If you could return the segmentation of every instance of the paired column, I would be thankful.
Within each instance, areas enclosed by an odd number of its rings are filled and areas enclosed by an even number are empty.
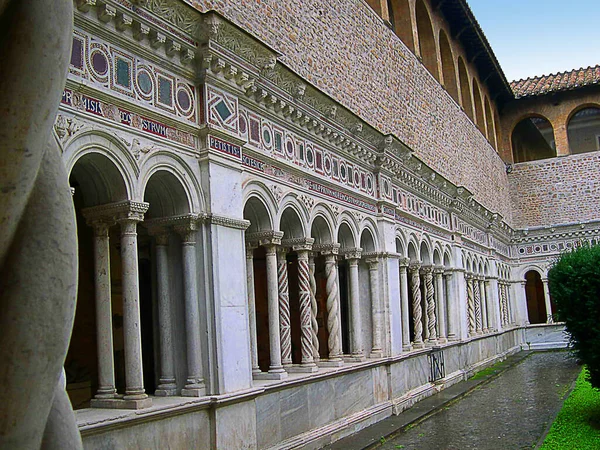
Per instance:
[[[247,245],[246,250],[246,271],[247,279],[248,311],[250,338],[252,373],[255,374],[260,373],[260,369],[258,363],[258,348],[257,341],[256,318],[255,292],[254,279],[254,261],[253,257],[256,246]]]
[[[407,271],[409,263],[408,258],[401,258],[399,263],[400,285],[401,305],[402,335],[403,351],[410,351],[411,347],[410,338],[409,299],[408,292],[408,276]]]
[[[444,281],[443,276],[444,272],[444,268],[440,266],[434,269],[435,285],[435,300],[437,308],[438,334],[439,341],[443,343],[447,341],[446,307],[446,304],[444,292]]]
[[[277,256],[276,250],[281,241],[281,235],[284,233],[280,233],[274,239],[264,245],[266,252],[267,288],[268,313],[269,323],[270,362],[268,374],[270,378],[281,379],[287,377],[287,374],[283,368],[281,354],[279,303]]]
[[[289,286],[287,264],[287,249],[280,246],[277,250],[277,264],[278,286],[278,295],[280,326],[281,358],[283,367],[287,369],[292,366],[291,341],[291,325],[289,301]]]
[[[489,331],[489,324],[487,302],[486,281],[482,276],[479,280],[479,286],[481,301],[482,330],[485,333]]]
[[[359,261],[361,257],[361,249],[353,249],[345,252],[345,256],[348,262],[349,270],[349,287],[350,307],[351,329],[351,352],[353,360],[359,361],[364,360],[364,352],[362,338],[362,325],[360,307],[359,280]]]
[[[313,360],[315,363],[320,360],[317,317],[318,313],[318,306],[316,298],[315,258],[314,253],[310,251],[308,260],[309,268],[310,301],[311,309],[311,335],[313,354]]]
[[[382,335],[383,330],[381,300],[379,293],[379,284],[378,261],[375,257],[365,260],[369,268],[369,275],[370,291],[372,314],[372,347],[370,357],[373,358],[379,358],[383,356]]]
[[[547,323],[552,325],[553,321],[553,314],[551,302],[550,295],[549,287],[547,278],[542,278],[543,288],[544,294],[545,304],[547,315]]]
[[[201,352],[200,319],[198,298],[197,275],[196,246],[196,219],[190,219],[184,224],[175,226],[175,230],[179,233],[182,239],[183,276],[185,311],[187,358],[187,365],[188,373],[185,387],[182,391],[182,396],[205,396],[205,386],[202,367]]]
[[[468,332],[469,336],[473,336],[476,332],[476,319],[475,306],[474,287],[473,282],[474,284],[473,276],[470,274],[465,274],[465,278],[467,286],[467,308],[468,328]]]
[[[301,338],[301,348],[302,358],[300,368],[294,368],[304,372],[314,372],[318,370],[314,360],[313,329],[312,319],[313,315],[311,299],[309,256],[314,240],[306,237],[305,242],[295,244],[292,248],[298,254],[298,274],[299,292],[300,314]]]
[[[176,395],[176,385],[173,354],[172,323],[171,320],[172,316],[170,292],[168,253],[169,236],[168,231],[164,229],[154,230],[149,231],[155,236],[156,248],[156,254],[158,294],[158,311],[159,333],[160,355],[160,366],[161,370],[160,374],[159,381],[155,395],[160,396],[169,396]]]
[[[433,344],[437,343],[437,332],[436,328],[437,324],[437,320],[435,310],[436,309],[434,295],[433,272],[433,266],[423,267],[422,271],[424,280],[424,291],[427,320],[425,321],[427,328],[427,340],[429,344]]]
[[[341,333],[339,303],[338,278],[337,263],[336,258],[339,248],[339,244],[330,244],[327,249],[323,249],[322,253],[325,257],[326,287],[327,301],[326,299],[327,319],[329,361],[321,364],[338,366],[342,364],[341,351],[341,344],[340,337]]]
[[[481,295],[479,281],[475,275],[472,280],[474,296],[474,306],[475,316],[476,334],[482,334],[482,325],[481,302]]]
[[[452,269],[444,272],[445,291],[446,302],[448,314],[447,331],[447,337],[449,341],[455,341],[459,339],[457,330],[458,330],[458,315],[459,306],[457,302],[453,302],[453,296],[455,292],[453,289],[453,282],[456,276]],[[458,296],[456,296],[457,300]]]
[[[147,204],[142,212],[132,211],[117,219],[121,229],[122,288],[125,356],[125,370],[126,386],[124,400],[143,400],[147,398],[144,388],[143,377],[141,338],[138,256],[137,235],[137,224],[143,220],[143,213],[147,208]]]
[[[96,324],[98,357],[98,390],[95,396],[96,399],[111,399],[117,397],[115,383],[113,338],[111,298],[109,231],[110,223],[106,221],[96,221],[91,224],[94,230],[94,254],[95,284]]]
[[[422,313],[421,302],[422,300],[420,284],[420,264],[412,264],[409,268],[411,279],[412,305],[413,307],[413,321],[414,333],[413,348],[423,348],[424,344],[422,334],[423,334]]]

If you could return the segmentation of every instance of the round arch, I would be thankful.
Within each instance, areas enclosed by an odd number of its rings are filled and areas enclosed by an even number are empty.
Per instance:
[[[570,113],[566,124],[569,147],[570,154],[580,154],[600,150],[600,106],[588,103],[584,105],[580,105]]]
[[[467,70],[464,61],[460,55],[458,58],[458,64],[459,82],[461,94],[461,105],[468,116],[473,121],[473,106],[471,98],[471,91],[469,83],[469,78]]]
[[[510,142],[514,162],[516,163],[556,157],[556,152],[554,130],[550,121],[544,116],[540,114],[528,114],[515,121],[511,129]]]
[[[481,91],[477,79],[473,78],[472,82],[473,90],[473,96],[475,112],[475,121],[484,135],[486,134],[486,127],[484,117],[484,113],[482,101]]]
[[[301,217],[303,212],[293,203],[290,202],[282,207],[278,220],[279,226],[279,230],[284,232],[283,239],[293,239],[302,238],[306,236],[305,232],[306,228],[304,223]]]
[[[261,197],[259,193],[254,192],[246,199],[243,210],[243,218],[250,221],[250,225],[246,232],[250,233],[273,230],[273,216],[268,207],[263,197]]]
[[[442,71],[443,81],[443,85],[454,100],[460,104],[456,74],[456,67],[454,62],[454,58],[450,43],[445,31],[441,29],[439,33],[439,41]]]
[[[192,210],[189,197],[185,187],[178,176],[168,167],[157,167],[151,174],[146,182],[143,197],[144,201],[148,203],[149,207],[144,217],[150,219],[164,217],[171,217],[190,213]]]
[[[360,237],[360,246],[364,252],[372,252],[376,251],[375,239],[372,232],[369,227],[365,227],[362,231]]]
[[[356,242],[357,242],[355,233],[353,232],[351,224],[344,219],[340,224],[337,231],[337,242],[340,244],[341,248],[357,248]]]
[[[332,237],[332,228],[326,216],[319,212],[312,220],[310,229],[311,231],[310,237],[314,238],[314,244],[327,244],[333,242]]]
[[[416,10],[416,22],[418,35],[419,49],[419,53],[424,65],[428,69],[435,79],[439,81],[439,72],[437,60],[437,54],[436,45],[431,18],[428,8],[423,0],[417,0],[415,8]]]

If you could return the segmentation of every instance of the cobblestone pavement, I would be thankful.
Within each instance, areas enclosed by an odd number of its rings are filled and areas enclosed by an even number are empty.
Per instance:
[[[565,397],[581,369],[567,352],[535,353],[488,383],[481,385],[464,397],[448,405],[431,417],[388,440],[378,448],[387,449],[422,450],[465,450],[469,449],[488,450],[534,448],[562,405]]]

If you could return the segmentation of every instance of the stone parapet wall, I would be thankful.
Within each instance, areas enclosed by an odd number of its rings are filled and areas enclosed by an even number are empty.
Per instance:
[[[523,228],[554,225],[595,220],[600,216],[600,205],[598,201],[600,194],[600,153],[588,153],[584,154],[518,164],[514,165],[509,177],[513,210],[514,228]]]
[[[511,213],[507,180],[502,160],[466,115],[420,62],[400,40],[366,4],[359,0],[338,0],[325,3],[316,1],[264,2],[246,1],[236,2],[206,0],[189,2],[201,11],[214,9],[283,55],[279,59],[294,71],[384,133],[393,133],[406,143],[425,162],[455,184],[467,187],[484,206],[503,215],[506,221],[511,224]]]

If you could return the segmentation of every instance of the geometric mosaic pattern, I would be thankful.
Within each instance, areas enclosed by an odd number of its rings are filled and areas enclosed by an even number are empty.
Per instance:
[[[210,124],[236,134],[238,134],[238,120],[239,116],[238,111],[238,103],[237,98],[216,89],[210,86],[208,86],[206,90],[206,101],[207,103],[206,108],[208,112],[207,117]]]
[[[70,75],[88,81],[96,88],[131,99],[153,109],[168,113],[174,117],[197,123],[197,112],[196,89],[193,84],[169,72],[157,69],[154,64],[130,54],[115,46],[94,37],[80,30],[74,29],[71,62],[69,69]]]

